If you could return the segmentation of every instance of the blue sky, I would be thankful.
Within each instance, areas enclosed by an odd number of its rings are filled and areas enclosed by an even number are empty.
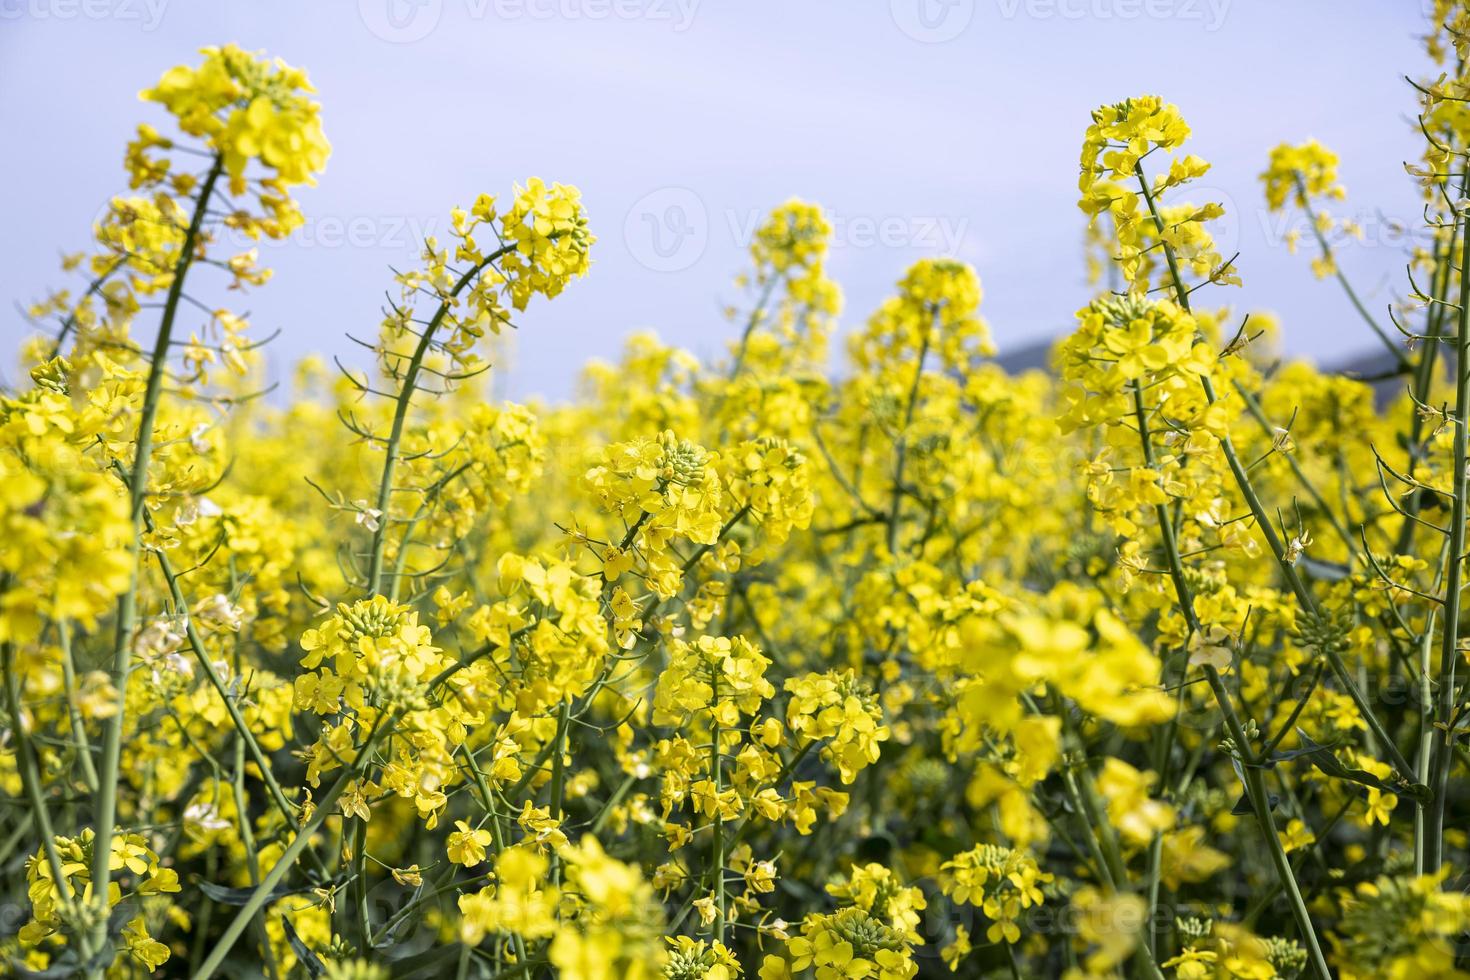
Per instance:
[[[1374,310],[1402,289],[1405,243],[1389,225],[1419,218],[1418,196],[1401,163],[1419,154],[1406,75],[1424,73],[1420,0],[329,0],[0,0],[0,126],[9,135],[0,184],[0,341],[10,350],[26,328],[14,308],[61,282],[58,254],[84,246],[93,216],[123,185],[120,154],[137,121],[161,122],[161,110],[138,103],[137,92],[202,45],[233,41],[306,68],[318,90],[334,155],[319,186],[300,195],[309,220],[299,241],[262,250],[277,277],[243,303],[259,333],[282,329],[270,353],[276,369],[311,351],[359,356],[342,334],[372,335],[389,269],[412,262],[420,235],[445,228],[449,208],[533,175],[580,186],[599,240],[591,274],[557,300],[524,313],[500,391],[515,397],[566,397],[584,360],[615,355],[628,332],[647,328],[704,356],[716,353],[732,332],[718,310],[739,295],[731,284],[758,216],[793,194],[823,204],[838,224],[830,268],[846,292],[845,328],[860,324],[914,259],[952,253],[976,265],[985,288],[984,310],[1002,350],[1062,332],[1088,296],[1081,259],[1082,217],[1075,207],[1078,148],[1093,106],[1148,91],[1178,104],[1196,133],[1189,149],[1215,164],[1193,195],[1227,205],[1222,247],[1239,251],[1244,290],[1215,290],[1218,301],[1282,316],[1286,350],[1332,361],[1375,344],[1335,285],[1312,279],[1306,254],[1287,254],[1284,219],[1266,214],[1256,176],[1276,142],[1316,137],[1340,153],[1350,200],[1337,210],[1366,224],[1367,241],[1342,249],[1342,264]]]

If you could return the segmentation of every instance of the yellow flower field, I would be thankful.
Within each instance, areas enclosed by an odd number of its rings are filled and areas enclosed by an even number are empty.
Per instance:
[[[1437,0],[1426,45],[1434,69],[1404,87],[1422,134],[1423,233],[1393,306],[1373,310],[1336,267],[1338,158],[1316,141],[1260,149],[1264,207],[1306,218],[1302,278],[1341,279],[1388,371],[1380,386],[1278,356],[1275,321],[1234,305],[1238,259],[1215,244],[1223,206],[1190,195],[1211,165],[1192,153],[1188,109],[1156,94],[1105,102],[1079,124],[1079,208],[1097,289],[1040,373],[998,368],[977,269],[944,257],[895,270],[891,299],[837,328],[843,293],[827,272],[832,226],[819,205],[794,199],[774,208],[753,237],[723,355],[707,362],[639,333],[616,363],[589,363],[569,404],[506,404],[487,381],[498,338],[597,272],[599,222],[572,185],[531,177],[460,203],[413,268],[386,272],[383,320],[268,393],[248,296],[271,285],[259,250],[225,242],[289,240],[305,219],[292,191],[326,178],[332,106],[319,107],[305,71],[231,45],[207,49],[146,88],[121,192],[95,224],[91,249],[66,259],[65,286],[34,306],[21,383],[0,393],[1,885],[12,916],[0,933],[0,974],[24,977],[407,977],[719,980],[805,978],[1470,978],[1469,615],[1464,611],[1470,471],[1470,7]]]

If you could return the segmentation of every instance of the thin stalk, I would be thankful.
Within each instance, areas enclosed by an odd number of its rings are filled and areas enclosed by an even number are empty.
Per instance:
[[[755,328],[759,325],[763,312],[776,285],[783,276],[774,274],[767,281],[759,297],[748,318],[739,343],[736,354],[728,374],[727,381],[734,381],[742,371],[748,351],[749,342]],[[723,402],[723,394],[720,401]]]
[[[260,878],[258,853],[249,815],[249,802],[244,780],[245,756],[245,740],[237,736],[235,743],[232,790],[236,808],[237,822],[246,857],[246,862],[251,887],[259,886]],[[262,952],[269,977],[273,980],[279,978],[279,970],[266,928],[263,910],[255,919],[253,924]],[[237,649],[236,666],[238,671],[239,658]]]
[[[132,635],[137,622],[140,575],[140,550],[155,418],[159,405],[173,329],[187,274],[193,262],[214,188],[223,171],[223,156],[216,155],[200,190],[170,283],[151,359],[137,431],[136,450],[128,484],[133,531],[129,545],[131,557],[128,587],[119,598],[111,674],[117,689],[116,709],[104,729],[98,785],[92,877],[94,900],[100,906],[91,944],[99,950],[106,942],[111,845],[116,816],[122,738],[126,717],[126,689],[131,657]],[[100,980],[103,968],[89,969],[89,975]]]
[[[259,770],[274,805],[290,829],[298,830],[295,807],[289,802],[274,774],[269,761],[239,709],[236,698],[226,686],[193,623],[193,617],[185,617],[185,635],[190,647],[207,678],[223,703],[237,734]],[[165,553],[160,549],[154,553],[176,608],[186,612],[188,607],[177,577]],[[325,873],[325,868],[313,849],[307,853],[316,869]]]
[[[297,859],[306,848],[310,838],[330,815],[334,804],[346,787],[359,776],[359,771],[366,763],[380,730],[371,733],[358,757],[358,763],[343,772],[317,804],[316,809],[237,913],[208,956],[192,975],[192,980],[207,980],[215,975],[242,933],[269,900],[272,892],[289,871],[295,866]]]
[[[1276,831],[1263,778],[1254,758],[1249,740],[1218,670],[1210,664],[1204,664],[1203,672],[1219,706],[1241,761],[1246,790],[1258,825],[1269,849],[1278,878],[1292,905],[1292,910],[1318,980],[1330,980],[1330,974],[1313,925]],[[1166,507],[1160,503],[1155,510],[1171,578],[1180,608],[1192,632],[1203,633],[1193,603],[1193,594],[1186,577],[1171,518]],[[1146,462],[1150,469],[1154,467],[1151,436],[1141,390],[1135,382],[1134,389],[1135,416]]]
[[[35,819],[34,815],[29,809],[21,814],[14,827],[4,841],[0,843],[0,866],[4,865],[25,836],[30,832],[31,826]]]
[[[1470,277],[1465,274],[1470,265],[1470,234],[1466,234],[1460,256],[1460,293],[1456,340],[1456,394],[1453,441],[1453,494],[1444,581],[1444,610],[1438,682],[1438,702],[1434,726],[1439,732],[1434,737],[1429,774],[1433,796],[1426,821],[1424,855],[1425,874],[1435,874],[1443,862],[1443,835],[1448,777],[1453,757],[1452,747],[1454,735],[1451,730],[1458,701],[1456,686],[1456,669],[1459,656],[1459,623],[1466,534],[1467,503],[1470,493],[1467,482],[1467,427],[1470,423]]]
[[[795,771],[802,761],[820,742],[813,740],[802,746],[782,768],[768,785],[769,788],[778,787]],[[738,847],[757,821],[748,816],[740,824],[733,835],[725,842],[725,853],[731,853]],[[697,889],[669,923],[666,931],[667,935],[674,935],[692,910],[694,897],[698,893]],[[706,881],[707,886],[713,883]]]
[[[563,820],[564,814],[565,779],[565,759],[571,715],[571,705],[569,699],[563,698],[558,709],[558,721],[555,737],[555,747],[553,751],[550,790],[551,816],[559,822]],[[560,883],[561,869],[559,857],[554,856],[552,863],[553,882]]]
[[[1234,478],[1258,526],[1303,612],[1315,618],[1320,614],[1315,599],[1291,561],[1287,561],[1285,548],[1255,490],[1230,438],[1226,435],[1220,438],[1221,449]],[[1337,650],[1329,646],[1324,651],[1335,677],[1352,699],[1360,714],[1387,751],[1390,762],[1404,780],[1414,786],[1415,772],[1351,675]],[[1164,251],[1180,307],[1189,313],[1188,291],[1184,284],[1173,248],[1165,242]],[[1141,167],[1136,168],[1137,177],[1156,227],[1162,233],[1166,228]],[[1218,399],[1209,377],[1202,377],[1201,382],[1207,402],[1213,403]]]
[[[396,400],[389,437],[385,445],[385,454],[375,506],[378,518],[370,552],[365,591],[370,596],[377,594],[381,586],[385,548],[389,529],[392,525],[391,508],[394,475],[404,428],[420,372],[435,335],[455,300],[492,262],[513,250],[514,246],[504,246],[492,252],[461,275],[423,329],[405,370]],[[358,924],[365,942],[367,937],[365,864],[364,859],[365,829],[360,818],[352,817],[349,828],[358,845],[353,848],[350,862]],[[409,542],[406,538],[399,547],[407,548]]]
[[[719,679],[717,674],[711,678],[712,702],[711,725],[711,752],[710,757],[711,777],[714,784],[715,810],[712,823],[712,843],[711,870],[714,876],[715,901],[717,913],[715,925],[715,937],[718,942],[724,943],[726,923],[725,866],[725,847],[723,821],[720,809],[720,795],[723,789],[723,780],[720,738],[721,732],[718,716],[719,704]]]
[[[106,270],[93,279],[74,309],[64,320],[49,354],[49,358],[54,358],[60,355],[67,338],[77,322],[77,310],[101,290],[114,273],[126,263],[128,256],[124,254],[116,257]]]
[[[1100,851],[1107,874],[1112,880],[1112,887],[1116,892],[1131,888],[1126,864],[1115,829],[1108,818],[1106,806],[1097,788],[1081,741],[1069,721],[1064,706],[1059,706],[1065,728],[1065,735],[1077,760],[1076,764],[1066,768],[1064,778],[1074,803],[1078,807],[1093,838],[1093,845]],[[1162,974],[1154,958],[1151,942],[1139,943],[1135,953],[1138,967],[1154,980],[1163,980]]]
[[[70,629],[66,619],[60,619],[57,624],[67,708],[73,738],[81,765],[84,780],[90,792],[96,794],[99,784],[91,748],[76,695],[77,689],[75,665],[72,650]]]
[[[379,513],[378,525],[373,538],[365,591],[371,596],[378,592],[382,576],[385,545],[391,521],[390,509],[393,479],[403,432],[418,377],[436,332],[451,307],[453,300],[493,262],[513,250],[514,246],[505,246],[491,253],[463,274],[456,282],[419,335],[419,340],[406,368],[397,398],[389,436],[385,446],[385,455],[375,507]]]
[[[356,935],[364,945],[369,941],[371,934],[366,870],[367,821],[357,817],[352,822],[352,870],[350,888],[350,903],[352,911],[352,920]]]
[[[898,434],[893,482],[887,525],[887,546],[890,556],[896,552],[902,494],[902,483],[906,465],[908,442],[908,432],[914,417],[926,358],[930,348],[932,329],[926,325],[915,367],[915,373],[908,395],[902,426]]]
[[[489,818],[497,856],[507,849],[507,841],[501,815],[495,806],[494,799],[495,795],[475,759],[473,751],[466,745],[461,745],[460,750],[465,756],[483,806]],[[523,938],[518,932],[511,932],[511,941],[517,960],[522,963],[527,963],[526,949]],[[392,919],[380,933],[381,938],[389,935],[392,929],[424,900],[420,899]],[[519,787],[531,776],[529,771],[516,789],[512,789],[512,795],[519,795]],[[443,893],[447,888],[440,888],[431,894],[430,898]],[[452,883],[449,888],[457,888],[461,883]],[[532,771],[540,766],[539,761]],[[502,796],[502,803],[506,802]]]
[[[1413,396],[1406,444],[1408,451],[1406,474],[1413,478],[1421,456],[1424,419],[1417,409],[1417,404],[1426,404],[1433,381],[1446,308],[1443,302],[1449,289],[1455,247],[1464,225],[1463,219],[1457,215],[1449,241],[1442,246],[1437,243],[1434,255],[1435,271],[1431,288],[1435,302],[1430,302],[1426,317],[1428,341],[1424,345],[1416,365],[1411,390]],[[1414,534],[1415,521],[1406,518],[1401,526],[1394,548],[1395,554],[1407,553]],[[1422,494],[1414,493],[1403,504],[1408,514],[1417,517],[1421,506]],[[1470,174],[1466,175],[1461,184],[1461,197],[1470,191]]]
[[[1316,504],[1337,535],[1347,547],[1350,561],[1357,544],[1339,518],[1307,475],[1293,453],[1288,451],[1282,453],[1299,485],[1303,488]],[[1258,399],[1237,381],[1233,386],[1241,397],[1249,413],[1269,440],[1275,437],[1272,424],[1265,414]]]
[[[1419,640],[1419,695],[1420,699],[1418,752],[1417,756],[1419,767],[1418,772],[1420,781],[1428,785],[1430,778],[1430,766],[1435,743],[1432,711],[1434,703],[1432,672],[1432,637],[1435,620],[1435,610],[1431,609],[1427,616],[1425,628]],[[1428,815],[1426,808],[1420,807],[1415,809],[1415,875],[1421,877],[1425,872],[1425,847]]]
[[[7,642],[0,650],[2,656],[11,726],[16,742],[15,751],[24,791],[41,835],[45,854],[62,908],[69,908],[74,896],[55,845],[54,832],[45,800],[33,745],[25,728],[21,710],[21,693],[19,672],[14,668],[12,646]]]
[[[1366,308],[1337,263],[1334,253],[1317,222],[1318,218],[1310,203],[1301,176],[1297,175],[1295,179],[1298,192],[1298,202],[1302,207],[1325,259],[1332,267],[1334,275],[1358,314],[1387,348],[1400,370],[1409,366],[1401,348],[1393,340]]]

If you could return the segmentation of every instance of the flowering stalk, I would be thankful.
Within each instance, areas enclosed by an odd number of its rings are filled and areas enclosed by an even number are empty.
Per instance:
[[[1219,443],[1233,477],[1248,505],[1256,522],[1303,612],[1315,620],[1322,616],[1316,600],[1301,578],[1264,508],[1228,435],[1221,435]],[[1411,788],[1416,786],[1415,772],[1347,669],[1339,651],[1328,644],[1323,650],[1335,675],[1389,755],[1389,760],[1400,776]],[[1184,285],[1173,248],[1166,240],[1162,245],[1179,305],[1186,312],[1190,312],[1189,291]],[[1137,164],[1135,171],[1155,227],[1163,235],[1165,225],[1141,167]],[[1209,377],[1200,378],[1207,402],[1213,403],[1218,399]],[[1423,794],[1415,794],[1423,806]]]
[[[1443,860],[1443,834],[1449,772],[1454,754],[1456,713],[1460,698],[1456,685],[1456,669],[1461,653],[1459,646],[1459,624],[1465,555],[1467,504],[1470,500],[1470,480],[1467,476],[1467,428],[1470,424],[1470,277],[1464,273],[1470,266],[1470,234],[1465,234],[1460,256],[1460,289],[1455,351],[1456,394],[1453,425],[1453,459],[1451,512],[1444,578],[1444,609],[1438,678],[1438,704],[1435,715],[1433,748],[1430,759],[1429,782],[1433,795],[1425,828],[1424,863],[1426,873],[1437,873]]]
[[[721,728],[719,720],[719,677],[717,669],[711,679],[711,739],[710,766],[714,792],[714,810],[712,825],[711,871],[713,875],[716,916],[715,927],[715,937],[718,942],[724,943],[726,927],[725,858],[725,845],[723,819],[720,798],[723,788],[723,780],[721,744]]]
[[[69,624],[63,618],[57,624],[68,716],[86,784],[90,792],[96,794],[99,784],[90,743],[76,698],[76,675]]]
[[[207,957],[191,976],[192,980],[206,980],[213,977],[244,930],[271,898],[274,889],[292,868],[324,821],[333,813],[333,805],[350,783],[357,779],[365,767],[380,734],[391,727],[391,723],[379,726],[370,733],[358,757],[358,762],[344,771],[316,804],[312,814],[249,896]]]
[[[1220,708],[1240,763],[1242,780],[1257,823],[1271,858],[1276,874],[1290,904],[1303,942],[1307,945],[1314,971],[1320,980],[1330,980],[1330,974],[1302,894],[1277,833],[1260,760],[1255,757],[1248,734],[1238,716],[1229,693],[1218,670],[1213,664],[1205,663],[1202,667],[1208,684]],[[1157,504],[1154,508],[1169,572],[1180,608],[1193,635],[1206,635],[1197,617],[1193,592],[1186,577],[1171,518],[1165,505]],[[1151,470],[1155,466],[1151,435],[1141,389],[1135,380],[1133,387],[1135,418],[1146,464]]]
[[[889,511],[887,517],[887,547],[891,555],[895,553],[900,524],[903,483],[908,451],[908,430],[912,426],[926,359],[929,351],[933,329],[932,323],[926,323],[922,331],[922,336],[915,365],[914,377],[907,395],[903,417],[898,437]]]
[[[233,777],[231,787],[237,813],[245,814],[249,813],[249,798],[245,786],[246,736],[237,733],[233,763]],[[248,819],[241,819],[239,823],[242,844],[245,852],[250,887],[259,886],[261,876],[258,850],[253,830]],[[276,980],[281,974],[265,923],[265,913],[262,909],[257,915],[253,924],[269,977]],[[286,822],[295,829],[295,814],[290,814]],[[240,668],[238,646],[235,659],[237,674]]]
[[[172,276],[151,358],[137,432],[136,449],[128,484],[132,528],[130,584],[119,599],[111,671],[118,692],[115,712],[105,728],[101,749],[92,874],[98,917],[91,943],[101,949],[107,942],[108,883],[111,877],[111,841],[116,815],[122,737],[126,713],[126,691],[137,612],[140,577],[139,564],[155,418],[157,414],[177,310],[196,251],[216,183],[224,171],[224,156],[216,154],[205,177]],[[101,977],[100,967],[91,975]]]
[[[792,774],[812,750],[819,745],[815,740],[803,745],[782,768],[769,784],[770,788],[778,787]],[[734,834],[724,841],[722,846],[725,853],[729,853],[739,846],[759,822],[748,815],[736,829]],[[678,914],[670,920],[669,929],[670,933],[676,932],[693,909],[696,891],[683,906]],[[708,871],[704,886],[713,888],[713,879],[708,877]],[[722,877],[724,872],[722,866],[717,873]]]
[[[764,286],[754,307],[748,317],[740,339],[736,354],[729,369],[727,380],[732,381],[738,378],[743,368],[752,335],[761,322],[768,302],[781,276],[771,276]]]
[[[1324,234],[1300,173],[1294,177],[1298,193],[1298,202],[1302,208],[1321,250],[1323,259],[1331,266],[1335,277],[1340,284],[1355,310],[1387,349],[1397,368],[1407,370],[1409,365],[1402,351],[1362,303],[1346,276],[1339,267],[1332,249]]]
[[[0,647],[0,662],[3,666],[11,725],[16,741],[16,752],[22,784],[34,819],[42,836],[43,849],[64,909],[69,908],[76,899],[56,848],[55,837],[44,795],[34,752],[21,712],[20,673],[15,669],[13,650],[9,642]],[[91,942],[89,937],[82,936],[83,959],[90,958]]]
[[[571,704],[565,697],[558,706],[557,723],[553,744],[552,759],[552,774],[550,788],[551,816],[558,821],[563,820],[565,803],[565,757],[568,750],[568,739],[571,716]],[[553,880],[559,880],[560,868],[560,860],[553,860]]]
[[[492,263],[514,250],[514,245],[506,245],[490,253],[459,277],[446,298],[442,300],[419,335],[419,340],[408,362],[396,399],[390,432],[385,444],[385,456],[381,472],[375,507],[379,515],[373,537],[364,592],[371,597],[380,590],[387,533],[392,522],[390,509],[394,475],[404,428],[419,375],[436,333],[457,297]]]

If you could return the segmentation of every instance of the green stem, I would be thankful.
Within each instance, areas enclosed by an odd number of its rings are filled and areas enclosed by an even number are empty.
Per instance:
[[[1465,222],[1457,215],[1448,243],[1441,245],[1437,242],[1434,255],[1435,269],[1431,290],[1434,301],[1429,304],[1426,318],[1428,338],[1416,363],[1412,385],[1413,405],[1409,414],[1409,430],[1406,445],[1407,451],[1406,474],[1413,477],[1425,448],[1421,444],[1425,420],[1416,407],[1426,402],[1434,377],[1440,339],[1446,312],[1444,301],[1449,288],[1455,247]],[[1394,548],[1396,554],[1407,553],[1414,536],[1415,521],[1406,517],[1400,529]],[[1404,509],[1413,517],[1418,517],[1423,493],[1414,493],[1404,503]],[[1462,198],[1470,189],[1470,171],[1460,185]]]
[[[190,647],[207,678],[223,703],[237,734],[259,770],[274,805],[290,829],[298,830],[295,811],[275,776],[269,761],[239,709],[236,697],[230,692],[195,627],[193,617],[185,616],[185,634]],[[161,549],[154,552],[155,556],[176,608],[186,613],[188,606],[177,577],[165,553]],[[325,873],[325,868],[313,849],[307,853],[316,869]]]
[[[246,862],[251,888],[260,884],[260,872],[257,848],[249,814],[249,799],[245,787],[245,740],[237,735],[235,746],[232,787],[236,808],[237,822],[246,857]],[[252,922],[262,952],[269,977],[275,980],[279,977],[279,968],[269,939],[263,911]],[[237,673],[239,668],[238,648],[235,661]]]
[[[805,757],[820,743],[816,739],[803,745],[781,769],[767,787],[761,787],[757,792],[766,788],[774,788],[780,786],[797,768]],[[737,848],[753,827],[753,819],[748,815],[740,824],[733,835],[725,842],[725,853],[731,853]],[[693,908],[694,895],[700,893],[697,888],[677,915],[671,920],[666,931],[667,935],[676,935],[680,926]],[[707,880],[704,885],[711,886],[712,882]]]
[[[1226,435],[1220,438],[1221,449],[1234,478],[1272,554],[1303,612],[1316,619],[1320,614],[1315,599],[1291,561],[1287,560],[1285,548],[1255,490],[1230,438]],[[1390,762],[1402,778],[1415,785],[1415,772],[1347,669],[1340,653],[1329,645],[1324,651],[1335,677],[1352,699],[1360,714],[1388,753]],[[1173,248],[1165,242],[1164,251],[1180,307],[1186,312],[1190,311],[1188,296]],[[1140,165],[1135,171],[1157,230],[1163,233],[1165,226]],[[1212,404],[1218,400],[1211,381],[1207,376],[1200,379],[1207,402]]]
[[[1286,451],[1282,453],[1298,483],[1312,499],[1348,550],[1350,558],[1358,545],[1306,473],[1292,452]],[[1242,398],[1249,413],[1256,422],[1268,440],[1274,439],[1275,431],[1255,395],[1237,381],[1232,385]]]
[[[1470,274],[1470,234],[1466,234],[1460,256],[1460,290],[1454,365],[1456,376],[1456,399],[1454,411],[1452,497],[1449,540],[1444,579],[1444,610],[1438,682],[1438,699],[1429,774],[1433,794],[1425,826],[1424,873],[1435,874],[1443,862],[1443,831],[1454,735],[1451,730],[1459,700],[1456,685],[1456,668],[1460,655],[1458,640],[1466,531],[1467,503],[1470,493],[1467,487],[1467,428],[1470,424]]]
[[[742,371],[748,351],[749,342],[754,330],[760,323],[762,314],[776,285],[783,276],[774,274],[767,281],[755,306],[752,310],[742,333],[737,352],[728,374],[727,381],[734,381]],[[725,397],[721,394],[721,403]]]
[[[385,455],[375,507],[379,514],[371,549],[365,590],[370,596],[378,593],[382,577],[384,553],[388,530],[392,523],[390,510],[394,473],[403,432],[418,377],[436,332],[447,314],[455,298],[493,262],[513,250],[514,246],[505,246],[491,253],[460,276],[424,327],[406,368],[396,401],[389,437],[385,445]]]
[[[463,744],[459,750],[465,755],[484,808],[489,818],[497,855],[504,853],[507,847],[506,833],[500,813],[494,805],[494,794],[469,747]],[[526,963],[527,959],[524,938],[517,932],[511,932],[512,947],[519,962]],[[512,795],[518,796],[520,791],[529,780],[532,773],[542,765],[538,760],[512,791]],[[383,929],[382,936],[388,935],[393,927],[413,908],[420,904],[417,902],[394,919]],[[434,894],[441,893],[443,889],[438,889]]]
[[[722,944],[725,938],[726,918],[725,869],[726,858],[723,821],[720,809],[720,795],[723,789],[723,780],[719,718],[719,679],[717,674],[712,676],[711,749],[710,760],[711,776],[714,786],[714,812],[712,824],[712,838],[711,871],[714,877],[714,887],[716,910],[715,939]]]
[[[1295,176],[1298,193],[1298,202],[1302,207],[1321,250],[1323,257],[1332,267],[1334,275],[1359,315],[1386,347],[1399,369],[1407,369],[1409,365],[1403,352],[1363,304],[1338,264],[1333,251],[1318,224],[1318,217],[1312,208],[1300,175]]]
[[[1292,910],[1318,980],[1330,980],[1330,974],[1313,925],[1276,831],[1261,773],[1252,754],[1251,745],[1218,670],[1206,663],[1202,670],[1219,706],[1240,758],[1247,792],[1259,827],[1269,849],[1279,879],[1292,904]],[[1171,518],[1166,507],[1160,504],[1155,509],[1171,578],[1180,608],[1192,633],[1202,633],[1179,551]],[[1135,382],[1134,389],[1135,414],[1146,463],[1152,469],[1154,465],[1151,436],[1141,390]]]
[[[360,769],[365,766],[381,728],[371,733],[358,757],[357,764],[343,772],[317,804],[315,810],[239,910],[208,956],[192,975],[192,980],[207,980],[215,975],[241,934],[269,900],[274,889],[295,865],[297,859],[308,846],[309,840],[331,813],[333,805],[349,784],[358,778]],[[393,718],[382,728],[391,728]]]
[[[193,262],[214,188],[224,169],[223,156],[216,156],[203,182],[173,273],[153,350],[138,425],[135,454],[128,486],[133,532],[129,545],[131,560],[128,586],[119,599],[111,674],[118,693],[115,709],[104,730],[96,812],[92,878],[94,899],[99,906],[92,944],[98,950],[106,943],[111,844],[116,817],[122,739],[126,717],[126,689],[138,609],[140,551],[155,419],[159,405],[173,328],[186,277]],[[102,968],[88,971],[97,980],[102,980]]]
[[[926,325],[921,341],[913,379],[908,394],[902,425],[897,437],[896,456],[890,504],[887,520],[887,547],[891,556],[896,553],[902,495],[903,479],[907,460],[908,432],[915,414],[925,361],[930,348],[932,330]]]
[[[76,674],[69,625],[63,618],[57,624],[68,716],[85,783],[91,793],[95,794],[99,786],[98,777],[92,756],[92,752],[77,698]]]
[[[13,648],[6,642],[0,649],[3,664],[11,726],[16,741],[15,752],[23,788],[43,841],[43,847],[62,909],[70,907],[74,896],[55,845],[54,832],[45,800],[33,745],[26,730],[21,712],[21,695],[20,676],[13,663]]]
[[[551,816],[560,822],[564,817],[565,775],[565,759],[571,714],[571,701],[563,697],[558,709],[558,719],[552,761],[552,773],[550,787]],[[561,867],[559,856],[552,856],[552,878],[555,883],[560,883]]]

